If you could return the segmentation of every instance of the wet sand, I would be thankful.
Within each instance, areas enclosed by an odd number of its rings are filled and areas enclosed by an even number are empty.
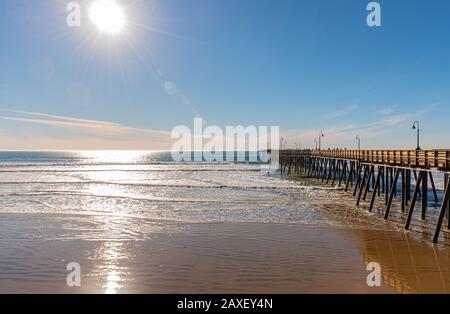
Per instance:
[[[0,293],[22,292],[27,293],[407,293],[430,292],[443,293],[450,292],[450,266],[448,246],[432,246],[428,243],[399,232],[356,230],[313,226],[265,224],[181,224],[146,222],[138,228],[145,231],[147,238],[138,240],[126,239],[119,232],[108,237],[77,238],[70,235],[70,229],[79,233],[83,228],[93,230],[105,224],[121,224],[119,216],[100,220],[78,216],[38,214],[31,219],[22,214],[1,214],[0,269]],[[66,284],[66,265],[70,262],[77,262],[81,265],[82,287],[69,289]],[[366,265],[370,262],[377,262],[381,265],[383,282],[381,287],[369,288],[366,282],[367,272]],[[10,231],[19,225],[22,230],[39,230],[32,239]]]

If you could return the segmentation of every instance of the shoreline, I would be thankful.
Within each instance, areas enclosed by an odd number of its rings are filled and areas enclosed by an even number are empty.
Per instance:
[[[96,239],[5,239],[3,234],[0,241],[0,293],[211,293],[403,293],[430,292],[442,293],[450,291],[450,273],[448,249],[438,250],[424,242],[398,232],[388,231],[361,230],[274,224],[154,224],[145,225],[146,239],[124,239],[123,235],[113,234]],[[64,281],[68,273],[65,268],[67,263],[76,261],[81,264],[82,284],[81,288],[69,288]],[[378,262],[381,266],[383,282],[381,287],[368,288],[366,281],[368,273],[365,266],[370,262]],[[40,215],[38,222],[51,226],[54,234],[66,234],[67,222],[54,215]],[[24,214],[0,214],[10,222],[23,223]],[[80,220],[79,225],[87,223]],[[115,222],[108,220],[106,224]]]

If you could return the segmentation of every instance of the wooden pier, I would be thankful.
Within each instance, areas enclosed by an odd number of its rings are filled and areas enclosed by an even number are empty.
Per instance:
[[[438,242],[445,216],[447,214],[447,226],[450,230],[450,150],[297,150],[280,150],[279,155],[281,174],[300,174],[315,178],[332,185],[341,187],[347,191],[352,192],[358,206],[369,197],[370,203],[368,210],[372,212],[377,197],[382,197],[386,207],[383,218],[388,219],[392,208],[394,198],[399,198],[401,211],[408,214],[405,223],[405,230],[409,229],[415,208],[419,198],[421,205],[421,219],[425,220],[427,216],[427,211],[430,194],[436,203],[441,202],[440,210],[433,238],[434,243]],[[434,178],[434,173],[442,173],[444,177],[444,189],[443,198],[439,200]]]

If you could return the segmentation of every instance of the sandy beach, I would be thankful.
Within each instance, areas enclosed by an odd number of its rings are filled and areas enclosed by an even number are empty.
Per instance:
[[[434,248],[427,243],[396,232],[336,229],[323,227],[293,226],[270,224],[146,224],[147,240],[115,240],[113,233],[110,239],[77,240],[60,238],[72,228],[79,228],[76,217],[61,217],[37,216],[28,221],[30,229],[37,223],[51,227],[54,239],[40,240],[38,233],[35,239],[14,239],[4,240],[5,233],[15,225],[25,223],[20,215],[1,214],[2,240],[0,244],[0,293],[22,292],[27,293],[419,293],[448,293],[450,289],[449,257],[447,248]],[[70,289],[66,284],[66,264],[75,261],[81,265],[82,287]],[[381,287],[368,287],[366,281],[367,273],[366,266],[370,262],[377,262],[381,264],[383,282]],[[94,228],[101,222],[94,219],[83,227]],[[120,223],[120,219],[110,217],[108,223]]]
[[[381,201],[372,213],[368,213],[365,202],[358,208],[351,194],[310,179],[300,178],[289,180],[261,173],[258,165],[232,164],[177,164],[148,161],[145,154],[141,162],[112,160],[85,158],[77,154],[20,154],[3,157],[9,162],[0,168],[0,293],[324,293],[447,293],[450,288],[448,232],[444,232],[439,245],[433,246],[430,238],[436,209],[430,208],[430,221],[423,222],[414,215],[411,232],[404,233],[402,223],[404,216],[395,204],[389,222],[381,218],[384,206]],[[381,268],[381,287],[367,286],[367,264],[377,262]],[[69,263],[78,263],[81,268],[81,287],[68,287],[66,279],[70,272],[66,268]]]

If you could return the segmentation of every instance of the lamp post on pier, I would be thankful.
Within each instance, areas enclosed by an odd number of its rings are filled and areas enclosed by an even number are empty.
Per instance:
[[[320,131],[319,136],[319,151],[322,149],[321,142],[322,137],[324,137],[324,135],[323,131]]]
[[[421,150],[420,145],[420,125],[419,121],[414,121],[412,128],[413,130],[417,130],[417,148],[415,149],[420,150]]]

